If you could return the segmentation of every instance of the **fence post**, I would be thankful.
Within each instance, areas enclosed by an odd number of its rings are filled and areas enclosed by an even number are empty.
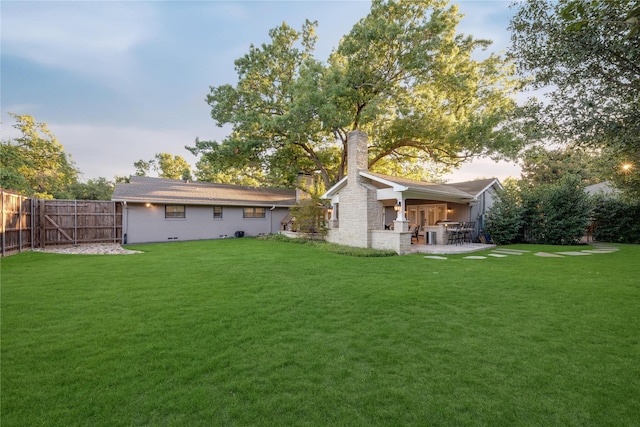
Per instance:
[[[77,199],[74,199],[74,245],[78,245],[78,208]]]
[[[39,210],[40,232],[40,247],[45,249],[46,243],[46,232],[45,209],[45,200],[39,198],[38,203]]]
[[[18,252],[22,252],[22,223],[23,219],[22,200],[22,196],[19,196],[18,199]]]
[[[1,229],[2,233],[1,239],[2,239],[1,243],[2,247],[1,249],[2,253],[0,254],[4,257],[5,256],[6,236],[5,226],[6,222],[5,213],[5,192],[1,191],[2,200],[1,204],[2,218],[2,227]]]
[[[35,248],[36,240],[35,242],[36,236],[36,232],[35,228],[36,224],[36,218],[35,220],[36,210],[35,203],[34,199],[29,198],[29,203],[31,214],[30,229],[30,233],[31,249],[33,250]]]
[[[115,200],[113,203],[112,201],[113,215],[113,242],[117,244],[117,206]]]

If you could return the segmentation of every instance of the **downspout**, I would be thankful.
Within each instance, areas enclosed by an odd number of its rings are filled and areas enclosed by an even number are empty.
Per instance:
[[[269,234],[274,234],[272,233],[273,225],[273,211],[276,207],[276,205],[273,205],[270,209],[270,222],[269,220],[270,225]]]
[[[128,222],[128,209],[127,202],[123,201],[123,215],[122,236],[122,244],[127,244]]]

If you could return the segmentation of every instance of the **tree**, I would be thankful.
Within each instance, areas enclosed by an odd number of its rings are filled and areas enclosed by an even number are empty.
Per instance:
[[[148,161],[140,160],[134,163],[137,176],[145,176],[149,174],[151,170],[158,172],[159,177],[173,179],[191,179],[191,168],[187,161],[183,157],[166,153],[156,153],[155,158]]]
[[[593,220],[595,227],[593,232],[593,236],[597,241],[638,244],[640,243],[640,201],[636,200],[635,203],[628,203],[617,198],[598,196],[595,199],[594,208],[592,212]]]
[[[523,220],[523,210],[520,199],[520,193],[518,185],[516,181],[509,180],[505,182],[504,187],[498,194],[498,198],[488,212],[487,225],[487,230],[493,242],[500,245],[512,243],[518,239],[522,234]]]
[[[73,183],[65,189],[66,196],[62,197],[68,199],[89,200],[110,200],[114,189],[114,183],[103,177],[101,177],[94,179],[90,179],[86,182],[77,182]],[[55,198],[61,198],[58,194]]]
[[[599,162],[598,153],[577,149],[570,149],[566,148],[549,150],[542,147],[533,147],[525,152],[522,161],[522,179],[531,185],[550,184],[556,183],[559,179],[566,175],[577,175],[584,186],[604,181],[599,170],[600,166]]]
[[[9,113],[17,122],[12,126],[21,132],[22,136],[9,141],[3,141],[0,152],[2,165],[0,176],[0,186],[17,191],[29,196],[44,198],[53,198],[55,194],[63,191],[69,185],[77,181],[79,172],[69,156],[64,152],[64,148],[48,128],[47,124],[38,122],[30,115],[18,115]]]
[[[561,16],[568,23],[567,30],[574,31],[579,31],[584,27],[590,25],[611,25],[616,26],[627,32],[629,37],[636,35],[640,30],[640,6],[636,2],[632,2],[628,0],[618,0],[592,1],[587,4],[580,0],[574,0],[568,2],[560,11]]]
[[[580,177],[575,175],[564,175],[555,183],[532,186],[525,182],[520,182],[520,195],[523,211],[524,240],[529,243],[535,243],[561,245],[577,244],[584,235],[588,225],[591,205]]]
[[[578,243],[584,235],[588,225],[591,208],[591,203],[579,176],[566,174],[553,183],[532,185],[524,181],[509,182],[488,214],[488,225],[487,229],[493,241],[499,244],[503,244],[521,241],[532,243],[563,245]]]
[[[347,174],[347,133],[360,128],[372,136],[370,168],[390,173],[410,172],[424,176],[425,166],[435,162],[444,167],[456,166],[469,157],[481,154],[513,154],[517,149],[506,129],[498,126],[514,109],[512,69],[502,58],[492,54],[483,60],[472,60],[472,52],[488,46],[490,42],[456,34],[456,27],[460,19],[457,8],[439,0],[411,1],[397,0],[374,0],[369,15],[358,22],[344,38],[325,64],[313,59],[316,23],[307,21],[299,32],[284,24],[270,31],[271,43],[251,48],[245,56],[234,62],[239,79],[236,86],[226,85],[211,88],[207,101],[211,107],[211,114],[218,126],[232,125],[232,133],[221,142],[196,140],[195,147],[186,147],[217,173],[230,169],[263,172],[267,182],[291,185],[298,173],[320,173],[327,188]]]
[[[530,89],[547,89],[546,103],[537,105],[536,118],[540,132],[535,135],[538,142],[552,142],[564,145],[590,147],[601,151],[601,155],[607,157],[611,176],[628,191],[640,188],[640,79],[640,35],[621,20],[626,17],[637,17],[637,3],[623,0],[605,1],[577,0],[571,1],[532,0],[518,3],[518,9],[511,22],[512,38],[511,56],[515,59],[518,70],[530,78]],[[620,167],[624,162],[632,166],[625,177],[621,176]]]

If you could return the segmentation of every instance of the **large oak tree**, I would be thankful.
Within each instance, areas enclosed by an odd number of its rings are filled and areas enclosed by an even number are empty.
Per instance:
[[[424,177],[434,168],[448,168],[476,155],[513,155],[519,148],[501,122],[514,110],[512,68],[498,55],[485,55],[485,59],[475,59],[474,53],[489,46],[491,42],[455,33],[461,17],[456,7],[439,0],[412,1],[374,0],[369,15],[357,22],[324,64],[313,57],[316,24],[308,21],[299,32],[284,24],[270,31],[271,42],[258,47],[252,46],[247,54],[235,62],[238,84],[212,87],[207,98],[214,121],[220,126],[231,125],[231,134],[222,141],[196,141],[195,146],[187,149],[202,156],[197,167],[213,175],[231,170],[236,172],[238,182],[258,177],[277,185],[290,185],[299,172],[318,173],[327,187],[347,174],[347,133],[356,128],[370,134],[370,168],[378,171]]]

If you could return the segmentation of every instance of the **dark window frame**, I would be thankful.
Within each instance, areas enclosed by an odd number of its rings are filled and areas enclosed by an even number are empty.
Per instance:
[[[266,217],[266,208],[262,207],[244,207],[243,210],[243,218],[248,219],[265,219]],[[261,214],[257,214],[260,210]]]
[[[216,219],[223,219],[223,214],[224,210],[222,206],[214,206],[213,209],[213,218]],[[219,210],[219,212],[215,212],[218,210]]]
[[[165,219],[185,219],[186,217],[186,205],[182,205],[170,204],[169,205],[165,205]],[[170,211],[169,208],[173,208],[175,210]],[[177,209],[174,208],[179,208]]]

